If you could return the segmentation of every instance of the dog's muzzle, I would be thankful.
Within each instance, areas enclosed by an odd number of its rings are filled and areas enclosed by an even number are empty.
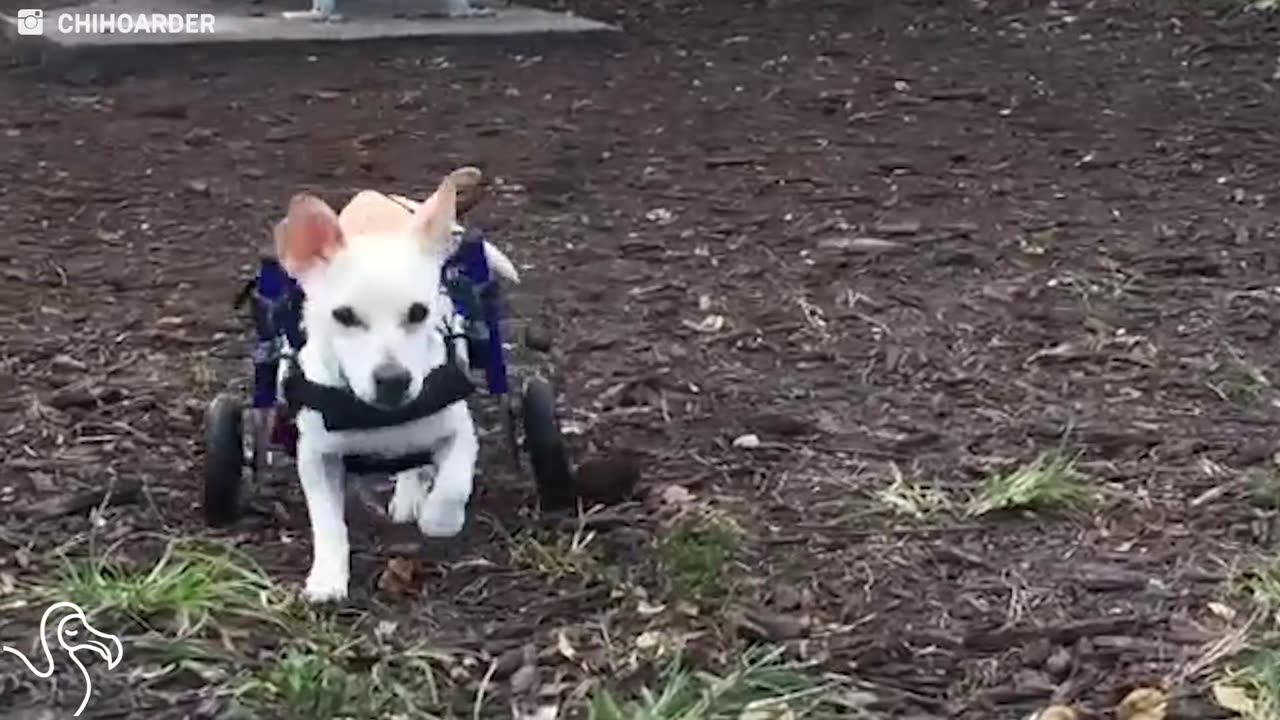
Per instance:
[[[306,378],[297,359],[291,356],[283,387],[286,405],[291,415],[304,407],[315,410],[321,414],[324,426],[330,431],[363,430],[396,426],[431,415],[471,395],[476,388],[463,369],[454,363],[447,363],[432,370],[424,379],[421,389],[415,397],[404,400],[394,407],[383,407],[365,402],[348,389],[314,383]]]
[[[412,376],[406,368],[393,363],[385,363],[376,367],[373,372],[373,376],[376,404],[393,409],[409,401],[408,391],[412,381]]]

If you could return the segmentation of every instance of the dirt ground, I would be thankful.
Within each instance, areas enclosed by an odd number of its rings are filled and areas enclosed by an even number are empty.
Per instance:
[[[336,47],[295,55],[166,60],[146,73],[103,84],[42,79],[19,67],[0,72],[0,304],[1,571],[18,580],[48,572],[59,544],[91,529],[86,512],[43,512],[79,491],[134,481],[144,492],[105,511],[102,544],[143,532],[214,537],[240,544],[282,581],[297,584],[308,569],[308,523],[299,488],[287,472],[264,490],[269,513],[219,533],[199,521],[201,421],[210,398],[247,380],[245,325],[230,304],[291,193],[312,189],[336,204],[362,186],[425,193],[453,166],[477,163],[496,183],[475,217],[524,269],[513,312],[550,323],[564,415],[582,452],[625,447],[643,452],[640,499],[616,508],[600,539],[614,566],[657,588],[664,580],[647,563],[656,505],[676,485],[735,519],[747,533],[733,603],[759,613],[755,631],[864,684],[882,718],[1019,718],[1057,698],[1102,718],[1129,688],[1163,683],[1174,688],[1176,718],[1226,717],[1203,701],[1205,645],[1215,640],[1210,609],[1240,562],[1274,546],[1275,512],[1247,501],[1247,479],[1271,468],[1278,405],[1269,377],[1277,328],[1276,248],[1278,23],[1219,7],[1114,2],[574,1],[576,13],[622,24],[631,35],[613,46],[550,41],[532,51],[495,48]],[[551,579],[514,561],[507,537],[534,525],[533,489],[511,475],[498,436],[488,438],[471,520],[460,538],[405,551],[407,537],[366,522],[356,525],[355,604],[413,624],[437,642],[497,655],[569,627],[582,647],[601,616],[621,627],[647,622],[601,586]],[[975,519],[951,511],[916,519],[892,514],[877,494],[899,478],[967,498],[988,475],[1061,445],[1075,451],[1100,500],[1088,509]],[[198,717],[193,700],[106,681],[87,717]],[[742,625],[727,611],[670,619],[708,659],[742,645]],[[394,597],[377,587],[388,558],[408,551],[426,568],[421,598]],[[38,705],[41,691],[0,684],[0,708]],[[0,638],[27,637],[29,626],[0,621]],[[731,443],[747,432],[762,440],[755,449]]]

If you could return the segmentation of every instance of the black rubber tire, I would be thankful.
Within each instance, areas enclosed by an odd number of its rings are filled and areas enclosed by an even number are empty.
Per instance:
[[[576,496],[574,478],[567,445],[562,435],[555,408],[555,393],[550,383],[541,378],[532,378],[526,382],[522,395],[521,412],[526,450],[538,488],[540,504],[544,510],[560,510],[574,507]]]
[[[238,397],[228,394],[219,394],[210,404],[206,412],[205,429],[204,488],[203,506],[206,522],[215,527],[230,525],[237,521],[241,514],[241,498],[244,481],[245,464],[243,427],[244,419],[244,406]]]

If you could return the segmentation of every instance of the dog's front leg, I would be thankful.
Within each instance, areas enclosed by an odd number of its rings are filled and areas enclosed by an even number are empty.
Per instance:
[[[424,535],[432,537],[450,537],[458,534],[465,524],[466,508],[472,492],[474,471],[478,454],[478,442],[473,424],[467,416],[464,421],[459,422],[456,430],[436,451],[436,472],[431,489],[422,500],[418,515],[419,526]]]
[[[297,458],[297,467],[311,522],[313,542],[313,563],[306,581],[304,594],[310,602],[317,603],[346,599],[348,590],[350,553],[348,533],[344,515],[344,469],[340,456],[319,454],[299,447]]]
[[[406,523],[416,518],[426,494],[427,479],[429,472],[427,468],[417,468],[396,473],[393,495],[388,507],[388,511],[394,523]]]

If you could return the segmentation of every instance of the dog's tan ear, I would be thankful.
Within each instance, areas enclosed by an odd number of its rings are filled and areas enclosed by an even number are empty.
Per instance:
[[[286,218],[275,226],[275,237],[277,254],[286,272],[297,280],[331,258],[341,249],[345,241],[336,213],[320,198],[307,194],[299,194],[291,199]]]
[[[432,254],[442,255],[447,253],[451,245],[453,227],[456,221],[458,192],[454,182],[447,176],[433,194],[419,205],[414,214],[412,222],[412,230],[418,237],[424,250]]]
[[[463,166],[450,173],[448,177],[454,184],[457,190],[457,215],[462,216],[478,204],[484,193],[483,181],[484,177],[481,170],[473,166]]]

